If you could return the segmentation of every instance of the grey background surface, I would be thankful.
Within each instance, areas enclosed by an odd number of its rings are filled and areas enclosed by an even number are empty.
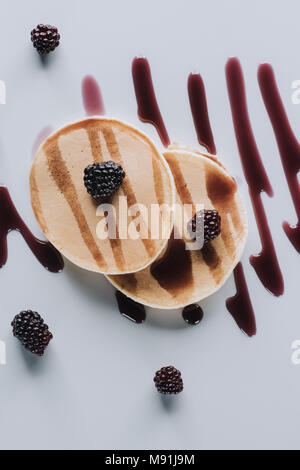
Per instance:
[[[273,64],[284,102],[296,135],[300,137],[300,107],[291,103],[291,82],[299,78],[299,1],[180,0],[148,1],[54,0],[50,2],[2,0],[0,20],[0,78],[7,84],[7,104],[0,107],[0,182],[7,184],[18,209],[35,234],[41,235],[30,206],[28,180],[34,139],[44,126],[56,127],[84,116],[81,94],[81,80],[87,74],[93,74],[101,85],[107,113],[139,126],[161,146],[154,129],[138,122],[131,75],[131,61],[135,55],[146,55],[150,62],[158,98],[171,138],[185,144],[196,145],[196,139],[186,92],[187,75],[192,71],[201,72],[206,84],[209,109],[219,154],[235,176],[241,177],[241,187],[249,212],[250,234],[244,258],[244,265],[257,317],[258,334],[249,340],[239,330],[225,308],[225,299],[236,292],[232,278],[216,295],[202,303],[206,316],[199,327],[184,325],[179,312],[149,311],[147,322],[139,327],[120,316],[116,307],[113,288],[101,276],[84,272],[67,262],[63,273],[56,275],[46,272],[33,257],[18,233],[9,235],[9,261],[0,272],[0,339],[7,343],[7,366],[0,366],[0,448],[5,449],[249,449],[299,449],[300,368],[291,363],[291,342],[300,337],[299,294],[299,258],[280,227],[283,219],[295,222],[295,215],[283,173],[274,137],[259,91],[256,76],[258,64],[267,60]],[[285,295],[277,300],[266,292],[248,261],[249,256],[260,250],[259,237],[241,168],[233,129],[225,81],[224,67],[228,56],[239,56],[244,68],[252,124],[275,194],[273,199],[264,199],[286,285]],[[23,308],[37,309],[47,320],[55,337],[44,359],[36,359],[25,352],[11,334],[10,321]],[[61,46],[46,64],[42,64],[30,43],[30,31],[39,22],[55,24],[61,29]],[[162,401],[152,385],[153,374],[160,367],[170,363],[182,369],[186,390],[173,401]]]

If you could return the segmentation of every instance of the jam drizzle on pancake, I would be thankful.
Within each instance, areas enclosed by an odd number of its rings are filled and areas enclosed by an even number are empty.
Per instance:
[[[91,76],[86,76],[82,83],[82,94],[84,107],[87,115],[89,116],[104,115],[105,113],[105,109],[100,88],[96,80]]]
[[[186,249],[185,242],[181,239],[177,239],[175,235],[176,233],[176,229],[174,229],[168,244],[168,246],[163,257],[153,263],[150,269],[152,276],[156,279],[160,286],[169,292],[174,298],[183,289],[189,289],[193,292],[193,280],[192,269],[191,252]]]

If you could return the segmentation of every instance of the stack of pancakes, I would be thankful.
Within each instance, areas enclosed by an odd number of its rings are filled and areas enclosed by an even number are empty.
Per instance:
[[[162,156],[147,136],[133,127],[119,121],[105,118],[90,118],[63,128],[48,138],[39,149],[33,163],[30,178],[32,205],[38,221],[47,238],[67,258],[82,268],[105,274],[113,285],[127,296],[143,304],[164,309],[182,307],[211,295],[223,285],[241,258],[247,236],[247,219],[245,209],[237,185],[226,169],[216,158],[193,149],[171,145]],[[113,238],[99,238],[97,230],[99,221],[106,216],[87,192],[83,182],[84,168],[94,162],[105,162],[109,159],[121,164],[126,174],[122,187],[109,201],[114,210],[115,233]],[[187,249],[190,245],[182,226],[182,208],[188,204],[194,216],[198,206],[218,210],[222,221],[221,235],[201,249]],[[124,236],[123,212],[133,206],[137,208],[135,212],[139,217],[140,236],[133,238]],[[159,234],[153,239],[150,229],[150,223],[145,214],[150,214],[154,205],[164,214],[169,207],[169,216],[160,218]],[[127,229],[133,223],[133,215],[126,216]],[[119,201],[126,200],[128,207]]]

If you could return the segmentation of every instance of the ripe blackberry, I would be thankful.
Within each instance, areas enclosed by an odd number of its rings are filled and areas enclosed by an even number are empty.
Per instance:
[[[157,371],[154,379],[155,385],[159,393],[164,394],[177,394],[183,391],[183,383],[181,375],[181,372],[172,366],[167,366],[169,367],[164,367]]]
[[[53,337],[52,333],[49,330],[48,325],[45,324],[41,316],[36,312],[29,310],[27,311],[23,311],[15,317],[12,323],[13,331],[14,336],[20,340],[24,347],[33,353],[39,356],[43,356],[46,348]]]
[[[188,230],[192,239],[203,239],[204,245],[208,243],[220,235],[221,231],[221,218],[217,210],[201,210],[195,214],[195,215],[188,224]]]
[[[55,26],[39,24],[36,28],[31,31],[31,40],[33,43],[33,45],[41,55],[45,54],[49,54],[50,52],[55,50],[59,45],[60,35],[57,28]]]
[[[101,200],[105,201],[111,196],[120,188],[125,177],[125,173],[122,167],[118,164],[112,161],[100,163],[95,163],[88,166],[84,171],[84,183],[87,190],[90,195],[96,200]]]

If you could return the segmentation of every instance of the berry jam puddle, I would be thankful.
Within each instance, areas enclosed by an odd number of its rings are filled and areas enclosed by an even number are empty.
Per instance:
[[[170,141],[166,128],[160,113],[153,85],[150,66],[146,58],[135,58],[132,67],[133,79],[138,105],[138,114],[141,120],[154,125],[157,130],[163,145],[167,147]],[[216,155],[216,148],[209,118],[204,82],[200,74],[191,74],[188,79],[188,90],[191,109],[199,143],[207,149],[212,155]],[[246,281],[244,277],[242,265],[240,263],[239,266],[235,271],[235,279],[237,291],[236,296],[228,299],[226,306],[239,326],[245,334],[251,337],[256,334],[256,330],[255,317]],[[183,319],[187,322],[194,325],[200,323],[203,317],[203,312],[201,312],[193,305],[187,307],[182,311]]]

